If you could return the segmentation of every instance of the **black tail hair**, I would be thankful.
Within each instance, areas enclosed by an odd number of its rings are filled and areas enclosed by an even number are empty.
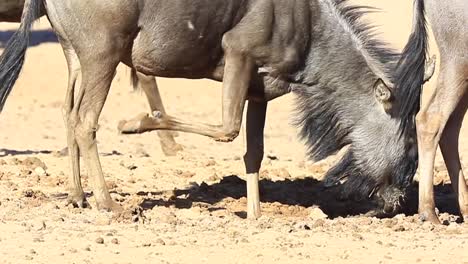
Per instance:
[[[404,49],[397,66],[395,81],[395,93],[398,104],[398,114],[401,119],[401,130],[404,131],[409,127],[415,127],[414,118],[420,108],[420,102],[422,86],[424,82],[425,65],[427,54],[427,29],[425,15],[425,9],[424,0],[414,0],[414,12],[413,29],[408,42]]]
[[[2,111],[7,98],[11,91],[18,77],[24,62],[26,50],[29,44],[30,32],[33,22],[40,17],[42,5],[42,0],[26,0],[25,3],[20,26],[18,29],[8,42],[4,51],[0,58],[0,111]]]
[[[132,68],[131,71],[131,76],[130,78],[131,84],[135,92],[138,89],[139,85],[139,81],[137,73],[137,70],[134,68]]]

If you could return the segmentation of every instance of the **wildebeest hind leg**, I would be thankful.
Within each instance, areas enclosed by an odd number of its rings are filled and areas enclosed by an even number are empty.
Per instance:
[[[250,58],[238,52],[230,50],[226,50],[226,58],[223,83],[222,114],[222,125],[216,125],[200,123],[196,123],[183,120],[158,112],[153,116],[146,115],[141,117],[142,127],[146,127],[147,131],[156,130],[171,130],[198,134],[210,137],[222,142],[229,142],[235,139],[239,133],[242,121],[242,115],[252,74],[254,64]]]
[[[165,116],[166,113],[158,87],[156,80],[153,76],[148,76],[137,72],[138,81],[146,96],[150,107],[151,113],[159,112]],[[121,133],[129,134],[132,133],[141,133],[152,129],[146,127],[147,123],[144,121],[148,118],[148,114],[141,114],[130,120],[122,120],[119,124],[118,128]],[[174,156],[177,152],[183,150],[182,146],[177,143],[174,138],[177,134],[177,132],[171,131],[156,131],[160,139],[161,148],[166,156]]]
[[[246,126],[247,134],[247,148],[246,153],[244,156],[244,160],[247,176],[247,217],[255,219],[261,216],[260,206],[259,183],[259,172],[264,153],[264,129],[267,106],[267,102],[259,102],[249,101],[248,105]]]
[[[466,222],[468,221],[468,189],[461,164],[458,146],[459,146],[459,136],[465,113],[467,112],[468,104],[468,92],[466,92],[463,98],[459,103],[454,112],[453,112],[441,137],[440,146],[451,181],[452,187],[458,198],[459,207],[460,211]]]
[[[67,142],[68,150],[72,172],[69,179],[69,184],[70,192],[67,199],[69,203],[79,207],[84,207],[88,206],[81,183],[79,156],[79,149],[75,138],[74,127],[77,118],[76,113],[72,114],[72,112],[74,105],[74,97],[76,81],[80,72],[80,64],[77,56],[73,48],[65,43],[63,43],[63,48],[67,63],[68,69],[68,87],[66,92],[66,96],[62,111],[67,133]]]

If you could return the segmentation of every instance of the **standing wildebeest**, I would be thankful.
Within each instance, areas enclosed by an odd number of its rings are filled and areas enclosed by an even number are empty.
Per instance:
[[[70,201],[79,206],[85,205],[85,197],[80,183],[79,152],[83,157],[90,175],[94,177],[94,194],[98,208],[114,210],[120,208],[111,199],[105,183],[99,159],[96,141],[98,120],[118,64],[122,62],[143,74],[166,77],[207,78],[223,82],[222,110],[222,125],[212,125],[185,121],[160,113],[146,120],[149,129],[161,129],[197,133],[225,142],[232,141],[239,133],[244,105],[249,98],[247,113],[247,150],[244,158],[247,174],[248,217],[258,217],[260,213],[258,174],[263,156],[263,132],[268,101],[292,91],[297,95],[298,111],[297,124],[302,126],[301,134],[309,145],[309,155],[315,159],[322,159],[350,144],[347,154],[329,174],[332,179],[346,179],[343,190],[358,193],[365,197],[376,194],[385,201],[385,208],[396,209],[406,187],[410,184],[416,168],[416,146],[415,131],[400,129],[401,117],[393,117],[392,74],[398,56],[381,42],[372,38],[367,25],[358,21],[364,9],[347,5],[345,0],[175,0],[171,1],[153,0],[82,0],[26,0],[21,26],[9,43],[0,59],[0,106],[4,105],[6,98],[18,76],[23,63],[31,26],[43,4],[49,19],[60,40],[70,69],[70,77],[66,107],[68,139],[72,169]],[[73,97],[78,68],[82,74],[82,83],[77,98]]]
[[[439,144],[450,176],[453,189],[457,195],[460,211],[465,220],[468,221],[468,188],[463,174],[458,147],[460,130],[468,105],[468,0],[449,0],[445,1],[429,0],[416,0],[414,4],[414,24],[413,32],[402,56],[398,70],[397,87],[403,93],[399,96],[406,99],[402,101],[400,115],[414,115],[419,109],[420,91],[427,46],[427,38],[425,11],[431,23],[435,38],[441,54],[441,68],[436,89],[433,92],[429,100],[417,115],[415,123],[418,135],[418,150],[420,158],[419,165],[421,174],[419,188],[419,213],[421,218],[435,223],[439,223],[435,210],[433,187],[433,174],[434,162],[437,148]]]
[[[133,72],[132,74],[135,88],[138,81],[145,94],[148,100],[151,112],[157,111],[165,113],[165,111],[159,91],[155,78],[151,76],[147,76],[140,73]],[[0,0],[0,22],[20,22],[25,0]],[[182,149],[180,145],[175,142],[174,137],[174,133],[169,131],[157,131],[160,140],[160,144],[164,154],[170,156],[175,154]],[[124,133],[144,131],[140,126],[144,124],[140,118],[145,116],[139,115],[139,116],[129,121],[122,121],[119,125],[119,130]],[[41,10],[41,17],[45,12],[45,10]],[[75,70],[79,73],[79,68]]]

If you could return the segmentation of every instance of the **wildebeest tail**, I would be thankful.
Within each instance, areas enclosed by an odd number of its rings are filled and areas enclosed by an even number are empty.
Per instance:
[[[414,0],[414,9],[413,28],[408,42],[403,51],[397,66],[395,81],[395,93],[399,107],[398,112],[399,116],[402,120],[401,126],[403,132],[409,126],[414,126],[414,118],[418,111],[419,111],[422,85],[424,83],[425,65],[427,54],[427,38],[428,40],[425,13],[425,7],[424,0]]]
[[[134,90],[137,90],[139,86],[139,81],[137,73],[137,70],[133,68],[131,70],[131,79],[130,77],[131,84]]]
[[[26,0],[23,11],[20,27],[10,39],[7,44],[5,49],[0,57],[0,111],[3,110],[6,100],[12,89],[18,77],[24,62],[26,50],[29,44],[30,32],[32,25],[36,19],[40,17],[41,11],[42,0]]]

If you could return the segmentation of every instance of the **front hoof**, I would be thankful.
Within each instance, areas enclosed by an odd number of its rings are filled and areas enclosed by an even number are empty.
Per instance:
[[[119,213],[123,211],[123,207],[119,204],[111,200],[107,200],[109,201],[99,202],[97,202],[97,209],[100,211],[105,211],[110,212]]]
[[[72,193],[68,195],[67,200],[67,205],[71,205],[70,204],[77,208],[89,208],[91,207],[87,200],[86,199],[84,193],[72,194]]]
[[[435,212],[436,211],[429,210],[431,211],[426,210],[426,211],[419,212],[419,217],[420,221],[424,222],[428,222],[436,225],[440,225],[441,223]]]

